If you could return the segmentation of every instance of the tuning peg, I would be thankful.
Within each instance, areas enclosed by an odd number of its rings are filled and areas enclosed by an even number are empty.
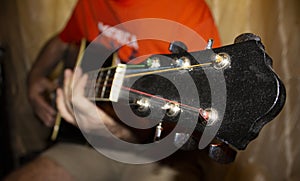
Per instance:
[[[227,144],[223,143],[218,143],[220,144],[210,144],[209,147],[209,157],[218,162],[223,164],[227,164],[233,162],[235,159],[237,153],[234,149],[230,148]]]
[[[239,43],[247,41],[254,40],[258,42],[258,46],[259,46],[261,50],[265,51],[265,48],[262,42],[261,43],[261,38],[257,35],[250,33],[246,33],[242,34],[235,38],[234,43]],[[271,66],[272,66],[272,59],[270,57],[266,57],[266,63]]]
[[[176,54],[178,53],[182,53],[186,52],[188,48],[187,47],[183,42],[179,41],[175,41],[171,43],[170,42],[169,51]]]
[[[264,50],[265,50],[265,48],[263,44],[261,42],[261,38],[259,36],[252,33],[244,33],[240,35],[235,38],[234,43],[239,43],[247,41],[254,40],[258,42],[260,42],[260,44],[259,44],[261,49]]]
[[[254,34],[250,33],[244,33],[240,35],[235,38],[234,43],[238,43],[252,40],[259,41],[261,41],[261,38],[258,36]]]
[[[148,67],[153,68],[159,68],[161,65],[160,59],[157,57],[151,57],[149,58],[148,58],[146,62]]]
[[[160,122],[156,127],[156,129],[154,137],[154,141],[159,141],[161,137],[162,131],[163,131],[162,122]]]
[[[206,49],[212,49],[212,48],[214,41],[213,39],[209,39],[207,43],[207,45]]]

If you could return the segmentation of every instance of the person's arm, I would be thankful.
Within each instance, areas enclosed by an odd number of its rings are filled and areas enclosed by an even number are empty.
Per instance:
[[[62,59],[67,49],[68,45],[62,41],[60,39],[58,36],[55,36],[48,41],[40,52],[29,73],[27,79],[28,87],[28,97],[33,109],[36,114],[43,122],[47,126],[51,126],[54,124],[54,120],[56,112],[54,108],[50,106],[48,102],[45,99],[44,95],[46,92],[50,92],[55,90],[56,86],[54,83],[49,80],[47,76],[50,74],[55,67]]]

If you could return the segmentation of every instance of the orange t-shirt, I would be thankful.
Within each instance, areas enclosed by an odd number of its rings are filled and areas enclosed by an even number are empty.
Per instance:
[[[138,56],[158,53],[168,53],[168,46],[171,41],[181,41],[187,45],[189,51],[194,51],[205,48],[205,44],[210,38],[214,38],[214,46],[220,46],[220,39],[209,8],[204,0],[112,0],[79,0],[70,19],[60,35],[61,41],[72,43],[78,43],[84,38],[91,42],[95,40],[100,34],[101,38],[100,42],[110,49],[119,49],[119,56],[124,62]]]

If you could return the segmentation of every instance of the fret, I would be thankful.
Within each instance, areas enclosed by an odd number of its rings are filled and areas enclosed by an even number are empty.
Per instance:
[[[126,65],[122,64],[120,64],[115,67],[103,68],[98,71],[94,71],[90,73],[89,74],[89,84],[86,89],[87,95],[88,98],[95,101],[114,101],[114,102],[118,101],[119,96],[124,78],[124,77],[126,70]]]
[[[105,79],[104,84],[102,88],[101,94],[100,98],[106,98],[104,97],[105,95],[105,94],[107,87],[107,83],[110,76],[111,71],[110,68],[107,72]]]
[[[97,83],[94,81],[97,80],[98,74],[97,72],[93,71],[92,72],[88,72],[88,80],[87,84],[85,88],[85,93],[86,97],[89,97],[87,98],[92,99],[94,96],[95,98],[95,88],[97,88]]]
[[[90,91],[91,95],[90,93],[90,96],[95,97],[96,95],[98,84],[97,85],[97,80],[98,76],[97,73],[94,73],[92,77],[92,82],[93,80],[92,85],[92,87]]]
[[[101,86],[102,88],[101,84],[102,86],[102,82],[104,71],[101,71],[100,69],[100,73],[98,77],[97,76],[96,85],[96,90],[95,88],[96,95],[95,97],[101,96],[97,94],[99,93]]]

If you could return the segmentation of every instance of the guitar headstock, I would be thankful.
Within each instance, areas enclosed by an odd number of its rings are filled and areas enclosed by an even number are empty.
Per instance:
[[[285,89],[283,84],[272,68],[272,59],[267,55],[259,38],[250,34],[244,34],[236,39],[234,44],[213,49],[209,48],[205,50],[196,52],[179,51],[172,54],[154,55],[150,57],[144,62],[146,67],[142,69],[135,69],[132,74],[128,68],[126,75],[129,79],[132,75],[141,75],[134,78],[133,84],[130,83],[130,102],[132,110],[139,116],[144,117],[151,115],[149,119],[161,119],[162,126],[170,124],[176,125],[179,118],[187,121],[187,127],[189,127],[194,114],[197,118],[194,132],[190,139],[195,140],[187,142],[188,146],[195,146],[199,148],[203,148],[210,144],[210,155],[221,162],[231,162],[235,155],[234,150],[242,150],[246,148],[250,141],[256,138],[264,125],[274,119],[282,109],[285,102]],[[180,139],[186,141],[184,132],[176,134]],[[191,87],[178,88],[178,85],[185,85]],[[217,144],[211,144],[212,140],[217,140]],[[125,80],[123,86],[127,86]],[[175,137],[174,141],[176,145]]]

